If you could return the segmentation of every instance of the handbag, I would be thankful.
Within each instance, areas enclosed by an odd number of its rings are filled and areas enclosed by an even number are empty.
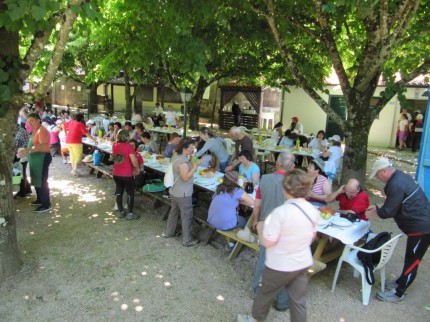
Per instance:
[[[170,162],[167,168],[166,172],[164,176],[164,186],[168,188],[172,187],[176,182],[179,178],[179,176],[175,181],[173,170],[173,165],[178,159],[173,162]]]
[[[142,187],[145,181],[145,173],[142,171],[140,171],[140,173],[138,175],[134,176],[134,182],[135,188],[139,188]]]
[[[143,192],[151,193],[164,191],[166,188],[163,183],[161,179],[154,179],[150,181],[150,183],[144,185],[142,189],[142,193]]]

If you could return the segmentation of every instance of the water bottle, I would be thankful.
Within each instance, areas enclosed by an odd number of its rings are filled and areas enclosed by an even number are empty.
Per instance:
[[[98,137],[101,138],[103,137],[103,132],[100,128],[98,132]]]
[[[300,141],[298,137],[296,140],[296,149],[299,149],[300,147]]]
[[[99,166],[101,163],[101,152],[100,154],[99,150],[95,150],[93,154],[93,163],[95,166]]]

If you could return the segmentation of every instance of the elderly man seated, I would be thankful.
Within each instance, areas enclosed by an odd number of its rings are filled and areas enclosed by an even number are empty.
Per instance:
[[[370,204],[367,192],[361,188],[360,183],[357,179],[352,178],[348,180],[347,185],[342,185],[339,189],[331,193],[327,197],[327,202],[331,202],[335,200],[339,201],[339,212],[345,214],[350,213],[354,213],[359,215],[361,220],[367,220],[367,218],[364,214],[366,210]]]

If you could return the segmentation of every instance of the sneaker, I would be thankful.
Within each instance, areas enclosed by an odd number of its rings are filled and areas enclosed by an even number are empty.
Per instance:
[[[41,213],[51,210],[51,206],[46,207],[42,206],[40,206],[34,210],[34,212],[39,213]]]
[[[125,217],[126,217],[126,213],[123,209],[123,211],[119,211],[118,216],[119,219],[121,219]]]
[[[80,176],[80,173],[76,170],[72,170],[71,173],[73,176]]]
[[[63,164],[67,164],[67,159],[64,159],[62,160]]]
[[[196,239],[192,239],[192,240],[184,244],[183,245],[183,246],[188,247],[194,246],[195,245],[199,243],[200,242]]]
[[[394,289],[391,290],[383,292],[378,292],[376,293],[376,297],[380,300],[393,303],[402,303],[404,300],[405,295],[400,296],[400,297],[396,295],[396,290]]]
[[[386,281],[385,286],[388,289],[395,289],[399,286],[397,282],[395,281],[397,280],[389,280],[391,281]]]
[[[236,322],[253,322],[252,316],[251,315],[243,314],[238,314],[236,320]]]
[[[133,213],[128,213],[127,218],[127,220],[132,220],[140,218],[140,216],[136,215]]]
[[[42,205],[40,201],[36,200],[32,202],[29,204],[32,206],[41,206]]]
[[[227,252],[228,252],[232,251],[235,245],[235,243],[231,242],[229,243],[228,243],[224,246],[224,250]]]

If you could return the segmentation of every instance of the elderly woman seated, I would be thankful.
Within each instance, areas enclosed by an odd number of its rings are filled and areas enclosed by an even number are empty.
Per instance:
[[[223,178],[223,182],[217,187],[215,194],[211,202],[208,213],[208,223],[221,230],[230,230],[239,227],[243,228],[246,224],[247,218],[238,215],[237,210],[239,204],[250,206],[254,206],[254,201],[238,184],[239,174],[235,171],[226,172]]]
[[[327,199],[328,195],[332,192],[332,185],[330,179],[329,181],[324,171],[324,161],[320,158],[315,158],[311,161],[310,161],[307,169],[308,175],[312,178],[313,182],[312,190],[307,199],[307,201],[316,206],[327,206]]]
[[[248,182],[252,182],[255,186],[259,184],[260,174],[260,170],[258,166],[258,165],[253,162],[253,157],[251,152],[247,150],[242,150],[239,154],[239,160],[241,164],[240,163],[239,170],[239,174],[244,177],[245,177]]]

